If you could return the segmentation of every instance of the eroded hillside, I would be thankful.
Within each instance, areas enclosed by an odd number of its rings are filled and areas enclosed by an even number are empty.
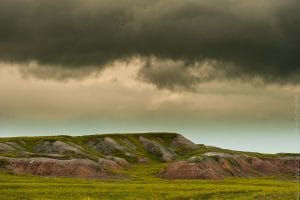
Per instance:
[[[176,179],[222,179],[228,177],[241,177],[258,176],[281,175],[296,175],[299,170],[299,163],[300,159],[299,155],[289,154],[284,154],[266,155],[257,153],[241,152],[221,149],[219,148],[196,144],[180,135],[175,133],[145,133],[141,134],[111,134],[101,135],[79,136],[75,137],[67,136],[32,137],[0,138],[0,170],[9,171],[16,174],[29,174],[47,176],[78,177],[85,178],[131,178],[124,171],[133,168],[156,165],[160,163],[164,163],[153,175],[161,178]]]

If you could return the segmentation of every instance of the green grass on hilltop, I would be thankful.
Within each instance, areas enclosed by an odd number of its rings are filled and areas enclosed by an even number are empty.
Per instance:
[[[16,142],[23,147],[26,151],[31,152],[34,146],[44,141],[60,141],[68,143],[73,143],[78,145],[82,147],[85,151],[86,155],[92,159],[102,155],[87,145],[87,141],[108,137],[112,138],[122,145],[128,147],[127,144],[122,141],[123,139],[127,139],[137,147],[136,152],[138,156],[142,156],[149,157],[155,159],[152,155],[145,151],[143,146],[141,142],[139,141],[139,137],[142,136],[159,143],[167,147],[171,146],[172,140],[178,135],[177,133],[155,132],[153,133],[129,133],[107,134],[86,135],[80,136],[70,136],[66,135],[50,136],[19,137],[4,138],[0,138],[0,143],[7,142]],[[176,149],[176,153],[178,154],[178,159],[185,159],[191,156],[198,155],[211,151],[218,152],[233,154],[243,154],[252,156],[263,157],[289,156],[296,156],[300,154],[264,154],[253,152],[248,152],[229,150],[216,147],[208,146],[201,144],[198,149],[191,152],[186,152],[181,149]],[[19,157],[19,152],[15,152],[5,153],[1,153],[1,156],[14,157]],[[33,156],[40,156],[38,155],[30,155]],[[20,155],[21,157],[24,155]],[[123,155],[120,156],[123,157]]]
[[[110,137],[120,144],[130,149],[132,148],[124,141],[125,139],[137,147],[133,150],[137,157],[146,157],[152,160],[159,160],[158,157],[150,153],[145,150],[143,144],[140,142],[139,137],[142,136],[159,143],[168,148],[169,148],[171,144],[173,139],[178,135],[177,133],[155,132],[151,133],[129,133],[107,134],[86,135],[80,136],[69,136],[65,135],[51,136],[45,136],[23,137],[0,138],[0,143],[9,142],[17,142],[21,146],[28,152],[32,152],[33,148],[38,144],[45,141],[60,141],[68,143],[72,143],[81,146],[84,150],[84,156],[92,160],[97,160],[97,158],[102,156],[102,154],[91,147],[87,144],[89,140],[90,141],[96,140],[100,138]],[[8,152],[1,153],[0,151],[0,156],[11,157],[48,157],[48,155],[44,154],[37,154],[37,153],[25,155],[19,151],[11,151],[13,152]],[[125,158],[128,162],[135,162],[138,160],[136,158],[128,157],[122,152],[115,151],[112,155]],[[81,156],[75,155],[64,155],[71,157],[79,157]],[[183,157],[178,156],[178,159],[182,159]],[[175,152],[179,155],[181,155],[180,152]]]
[[[0,143],[9,142],[16,142],[27,150],[31,151],[33,146],[41,142],[46,141],[54,141],[71,142],[78,145],[86,147],[85,144],[88,141],[95,139],[108,137],[112,138],[116,140],[127,138],[128,139],[137,146],[141,146],[142,147],[139,141],[139,137],[142,136],[150,139],[153,140],[163,141],[164,144],[169,145],[174,137],[175,138],[179,134],[175,133],[168,133],[164,132],[158,133],[154,133],[148,132],[150,133],[134,133],[102,134],[89,135],[77,136],[60,135],[54,136],[42,136],[20,137],[13,137],[1,138],[0,136]]]

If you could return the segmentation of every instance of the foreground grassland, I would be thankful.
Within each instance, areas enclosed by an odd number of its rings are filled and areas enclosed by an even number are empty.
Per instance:
[[[163,166],[157,165],[156,167],[140,166],[132,167],[124,173],[134,178],[119,180],[89,180],[66,178],[51,178],[31,176],[12,175],[5,173],[0,173],[0,199],[7,200],[25,200],[33,199],[40,200],[57,199],[83,200],[106,199],[183,199],[216,200],[232,199],[243,200],[257,199],[288,200],[298,199],[297,195],[300,191],[300,184],[291,180],[284,180],[272,177],[264,178],[234,178],[221,181],[187,180],[164,180],[155,178],[154,173]]]

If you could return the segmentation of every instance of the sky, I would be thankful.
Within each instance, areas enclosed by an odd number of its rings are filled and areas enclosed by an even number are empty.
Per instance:
[[[268,153],[283,152],[300,152],[299,120],[300,72],[300,2],[296,0],[218,0],[211,2],[200,0],[152,0],[54,0],[50,1],[28,0],[0,0],[0,137],[46,135],[77,135],[105,133],[150,132],[178,132],[197,143],[238,150],[256,151]]]

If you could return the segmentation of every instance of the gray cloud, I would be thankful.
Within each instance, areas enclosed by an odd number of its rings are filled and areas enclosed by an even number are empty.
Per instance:
[[[159,87],[171,89],[178,86],[187,88],[204,79],[190,72],[190,68],[195,68],[200,61],[213,60],[219,63],[213,66],[221,71],[225,71],[228,78],[244,76],[260,76],[267,81],[300,83],[299,73],[300,65],[300,16],[300,2],[296,0],[243,1],[237,0],[217,0],[212,2],[191,0],[182,1],[176,0],[121,0],[117,1],[105,0],[54,0],[50,1],[28,0],[0,0],[0,60],[4,62],[28,62],[33,60],[43,65],[57,65],[72,69],[85,66],[94,66],[99,69],[116,60],[125,60],[133,56],[152,57],[163,60],[173,60],[173,67],[163,61],[157,66],[147,64],[140,72],[141,78],[155,84]],[[179,68],[178,62],[183,63]]]
[[[156,59],[152,57],[147,59],[145,63],[141,68],[137,76],[142,80],[147,82],[154,83],[157,87],[161,89],[166,88],[172,90],[180,90],[184,89],[195,90],[194,85],[201,82],[205,82],[210,81],[216,79],[220,80],[225,78],[227,70],[222,69],[217,69],[217,67],[220,63],[210,60],[205,60],[201,62],[196,62],[192,64],[179,60],[176,61],[168,59]]]

